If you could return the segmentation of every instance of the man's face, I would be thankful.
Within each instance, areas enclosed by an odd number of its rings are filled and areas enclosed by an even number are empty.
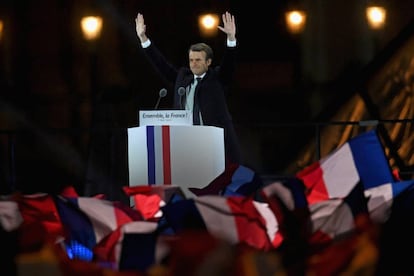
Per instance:
[[[191,70],[193,74],[197,75],[201,75],[207,71],[211,63],[211,59],[206,60],[206,53],[202,51],[189,51],[189,65]]]

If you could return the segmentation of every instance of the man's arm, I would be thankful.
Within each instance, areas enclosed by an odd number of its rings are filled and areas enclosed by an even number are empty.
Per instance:
[[[142,14],[138,13],[136,19],[135,18],[136,27],[136,31],[137,35],[140,40],[142,45],[144,48],[149,46],[150,45],[150,41],[146,34],[146,26],[144,20],[144,18]]]
[[[236,42],[236,28],[234,15],[233,15],[228,12],[227,12],[222,15],[223,26],[218,26],[219,29],[224,32],[227,36],[228,45],[231,46],[235,46]]]
[[[237,44],[236,37],[236,30],[235,19],[233,15],[228,12],[222,15],[223,26],[218,26],[219,29],[224,32],[227,36],[227,45],[225,53],[221,61],[220,66],[217,67],[219,70],[220,79],[224,84],[229,85],[232,79],[233,79],[233,75],[235,71],[236,61],[236,48]]]
[[[136,32],[139,39],[141,43],[142,49],[145,56],[151,64],[165,81],[169,83],[174,83],[176,79],[177,75],[177,69],[173,65],[169,63],[158,49],[152,44],[150,39],[146,36],[146,27],[142,13],[138,13],[135,20],[136,26]]]

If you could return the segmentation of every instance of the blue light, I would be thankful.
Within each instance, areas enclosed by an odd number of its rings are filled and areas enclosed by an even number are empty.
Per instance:
[[[77,259],[87,261],[92,261],[93,259],[93,254],[92,250],[86,247],[82,244],[75,240],[71,240],[66,242],[66,250],[67,254],[70,259]]]

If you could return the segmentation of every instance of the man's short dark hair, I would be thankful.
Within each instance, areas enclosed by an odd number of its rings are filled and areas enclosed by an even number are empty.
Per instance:
[[[206,53],[206,60],[211,59],[212,61],[213,57],[213,52],[212,48],[208,45],[204,43],[197,43],[190,46],[189,51],[192,51],[201,52],[201,51]]]

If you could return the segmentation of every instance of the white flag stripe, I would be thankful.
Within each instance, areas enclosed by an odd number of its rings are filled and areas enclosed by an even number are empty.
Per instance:
[[[213,196],[204,196],[195,199],[195,203],[204,221],[209,232],[216,236],[221,237],[231,243],[235,243],[239,242],[239,236],[238,238],[237,228],[233,217],[233,213],[227,203],[227,199],[223,197]]]
[[[354,229],[355,228],[354,217],[348,205],[344,201],[337,199],[333,200],[329,200],[312,204],[310,208],[312,227],[312,232],[320,231],[328,235],[333,239]]]
[[[11,201],[0,201],[0,223],[2,227],[4,230],[9,232],[15,230],[23,223],[23,219],[18,207],[18,203]]]
[[[270,241],[273,241],[279,229],[278,228],[278,223],[276,218],[274,214],[270,209],[268,204],[259,202],[253,201],[253,203],[257,210],[261,215],[262,217],[266,222],[267,235],[268,235]]]
[[[371,219],[376,222],[381,223],[385,222],[389,217],[391,211],[391,207],[393,202],[393,196],[392,185],[390,183],[368,189],[363,192],[368,199],[368,208],[370,215]]]
[[[83,197],[78,197],[78,203],[79,207],[88,217],[92,223],[97,243],[100,241],[110,233],[118,228],[118,226],[112,202],[105,200],[100,199]]]
[[[155,168],[155,184],[166,184],[164,183],[164,179],[163,170],[164,172],[163,163],[163,151],[162,144],[163,146],[162,135],[162,127],[154,127],[154,148]]]
[[[359,175],[354,161],[352,152],[348,142],[346,143],[326,159],[321,160],[320,165],[323,172],[323,177],[329,197],[330,198],[342,198],[346,197],[359,181]]]

